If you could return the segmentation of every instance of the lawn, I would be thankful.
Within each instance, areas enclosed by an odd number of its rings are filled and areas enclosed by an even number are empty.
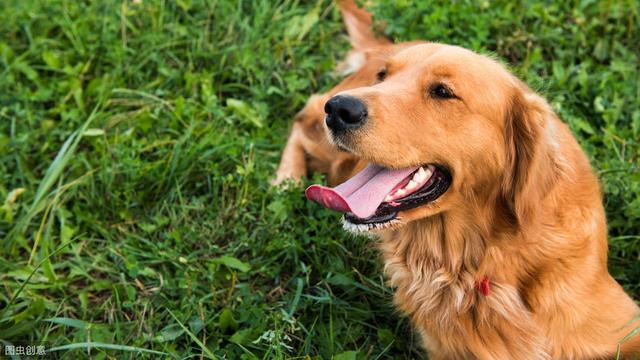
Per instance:
[[[312,93],[325,91],[340,80],[331,70],[348,48],[339,14],[330,1],[70,1],[5,0],[0,8],[0,336],[0,344],[46,345],[54,358],[244,358],[393,359],[422,357],[415,334],[390,303],[392,292],[385,284],[373,240],[344,234],[339,224],[339,216],[304,200],[302,187],[274,188],[269,186],[292,118]],[[610,271],[636,299],[640,299],[640,9],[637,1],[547,1],[543,4],[508,1],[437,1],[419,5],[390,0],[377,2],[370,8],[395,40],[427,39],[460,45],[504,59],[521,78],[543,94],[573,130],[603,183],[610,238]],[[323,180],[319,173],[307,182]]]

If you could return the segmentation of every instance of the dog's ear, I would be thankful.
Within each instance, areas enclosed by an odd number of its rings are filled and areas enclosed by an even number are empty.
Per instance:
[[[554,147],[546,130],[553,115],[552,111],[543,99],[526,90],[518,88],[514,93],[507,108],[504,131],[504,136],[506,144],[506,164],[502,187],[503,197],[517,225],[521,226],[532,221],[538,213],[543,199],[553,185],[557,174],[557,170]]]
[[[342,15],[343,21],[346,27],[350,42],[354,50],[360,51],[391,43],[390,40],[383,36],[377,37],[374,31],[372,18],[372,14],[368,12],[363,8],[359,8],[357,4],[352,0],[339,0],[338,5]]]
[[[366,63],[368,51],[382,46],[391,44],[390,40],[383,36],[376,36],[373,26],[372,14],[361,8],[352,0],[339,0],[338,4],[349,38],[352,48],[347,55],[344,60],[339,63],[336,69],[337,72],[343,75],[347,75],[357,71]]]

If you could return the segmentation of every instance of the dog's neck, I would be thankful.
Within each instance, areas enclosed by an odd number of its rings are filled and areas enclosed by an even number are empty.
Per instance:
[[[401,296],[418,296],[423,300],[419,302],[402,302],[404,306],[410,304],[421,307],[421,311],[436,308],[444,302],[453,304],[457,311],[463,312],[472,305],[471,298],[466,294],[475,288],[477,281],[485,275],[478,273],[486,250],[486,238],[474,224],[455,220],[446,214],[441,214],[410,223],[404,227],[384,234],[381,239],[380,245],[385,261],[385,271],[389,279],[389,284],[397,289]],[[412,314],[416,309],[402,309]]]
[[[402,227],[383,233],[380,240],[380,246],[385,264],[385,272],[389,280],[389,285],[395,288],[397,296],[418,296],[421,301],[411,302],[397,302],[401,306],[415,306],[416,309],[403,309],[410,314],[417,310],[441,309],[442,304],[452,305],[451,310],[461,314],[468,311],[475,303],[479,296],[494,296],[487,293],[489,283],[496,286],[507,285],[513,288],[530,277],[530,272],[537,267],[535,258],[527,258],[518,251],[514,238],[525,236],[521,232],[531,232],[521,227],[537,228],[535,224],[519,224],[510,219],[508,206],[501,203],[498,196],[494,194],[481,199],[476,197],[473,202],[486,205],[475,207],[457,207],[458,210],[449,210],[430,217],[411,222]],[[511,267],[507,273],[499,270],[505,266],[522,267],[517,269]],[[487,278],[488,282],[480,285]]]

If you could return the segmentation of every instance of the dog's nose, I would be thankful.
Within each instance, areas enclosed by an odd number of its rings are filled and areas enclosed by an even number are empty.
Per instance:
[[[335,133],[357,128],[363,125],[367,117],[367,109],[365,104],[360,100],[352,96],[340,95],[336,95],[326,102],[324,109],[327,115],[325,120],[328,127]]]

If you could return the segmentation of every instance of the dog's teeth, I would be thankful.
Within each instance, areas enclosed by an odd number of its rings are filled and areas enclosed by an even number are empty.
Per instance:
[[[420,167],[414,174],[412,178],[403,188],[399,189],[392,193],[385,196],[384,201],[387,202],[391,202],[396,199],[400,198],[414,190],[425,184],[427,180],[431,177],[434,168],[433,165],[427,165],[427,167]]]
[[[428,179],[432,174],[434,169],[433,166],[430,165],[428,169],[426,170],[425,171],[425,179]]]

